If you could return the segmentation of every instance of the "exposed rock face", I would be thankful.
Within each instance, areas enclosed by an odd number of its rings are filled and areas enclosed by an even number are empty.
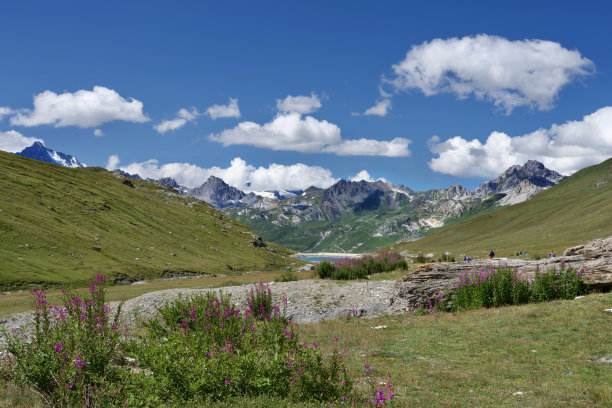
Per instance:
[[[234,187],[227,184],[221,179],[211,175],[202,186],[188,190],[187,194],[213,205],[216,208],[223,208],[229,206],[244,206],[250,204],[255,203],[259,197],[252,193],[247,194]]]
[[[426,304],[428,299],[434,298],[441,292],[448,294],[458,282],[458,275],[466,272],[470,272],[491,266],[501,266],[516,267],[529,277],[533,277],[536,270],[545,271],[554,268],[558,271],[563,263],[567,267],[582,269],[582,281],[594,288],[602,290],[612,290],[612,237],[592,241],[587,244],[567,249],[563,256],[537,261],[513,260],[477,260],[470,262],[440,263],[434,263],[419,265],[415,272],[397,280],[395,284],[396,293],[391,302],[398,300],[406,302],[413,307]]]
[[[475,196],[487,197],[493,194],[502,193],[507,194],[499,205],[509,205],[518,203],[527,200],[537,193],[554,185],[563,180],[564,176],[554,171],[548,169],[540,162],[533,160],[529,160],[522,166],[516,165],[509,168],[494,180],[483,183],[474,190]]]
[[[66,167],[87,167],[75,157],[64,153],[55,151],[46,147],[41,142],[35,142],[34,144],[24,149],[16,155],[30,158]]]
[[[176,189],[181,189],[181,187],[174,179],[170,177],[165,177],[167,178],[162,178],[158,180],[156,180],[160,183]]]

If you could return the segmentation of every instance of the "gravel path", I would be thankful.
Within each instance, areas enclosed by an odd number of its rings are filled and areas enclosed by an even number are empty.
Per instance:
[[[393,280],[381,281],[340,282],[315,279],[280,283],[276,282],[269,283],[272,293],[274,303],[280,305],[283,297],[288,298],[287,316],[297,323],[314,323],[319,321],[345,317],[354,311],[364,317],[374,317],[386,314],[400,313],[406,311],[409,306],[397,302],[390,304],[395,292]],[[173,289],[151,292],[126,301],[122,310],[122,323],[131,325],[141,318],[155,317],[156,308],[181,296],[186,297],[211,291],[231,294],[233,303],[242,308],[246,307],[246,294],[251,286],[232,286],[216,289]],[[0,320],[0,325],[10,329],[31,325],[33,321],[32,313],[28,312],[9,316]],[[111,309],[116,309],[118,302],[110,302]]]

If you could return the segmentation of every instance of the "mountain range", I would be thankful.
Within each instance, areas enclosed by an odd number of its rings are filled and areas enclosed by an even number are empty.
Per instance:
[[[398,241],[411,241],[421,238],[435,229],[513,204],[519,203],[556,184],[565,177],[536,161],[529,161],[521,166],[512,166],[494,180],[483,183],[473,190],[457,185],[437,190],[415,191],[405,186],[382,181],[370,182],[341,180],[326,189],[311,187],[298,196],[282,200],[260,199],[242,208],[226,207],[223,211],[251,227],[265,239],[299,251],[318,252],[369,252]]]
[[[556,184],[563,179],[562,175],[546,168],[542,163],[531,160],[524,164],[510,167],[495,179],[483,183],[471,191],[458,184],[446,188],[423,191],[415,191],[405,186],[384,181],[351,181],[341,180],[326,189],[311,187],[305,191],[244,192],[226,183],[218,177],[211,176],[201,185],[195,188],[188,188],[180,185],[171,177],[153,180],[170,187],[182,194],[194,197],[210,204],[249,226],[265,239],[298,251],[325,252],[369,252],[398,241],[411,241],[419,239],[436,229],[530,199],[534,195]],[[19,155],[69,167],[84,167],[75,157],[49,149],[37,142],[17,154]],[[140,179],[139,175],[127,174],[117,169],[118,174],[131,178]]]

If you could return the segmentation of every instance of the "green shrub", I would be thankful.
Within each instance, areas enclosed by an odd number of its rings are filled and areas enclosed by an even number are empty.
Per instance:
[[[355,258],[347,258],[343,260],[332,263],[328,261],[323,261],[318,264],[316,270],[317,275],[323,278],[329,278],[341,280],[362,279],[372,274],[391,271],[398,269],[407,269],[407,263],[403,257],[396,252],[384,252],[373,256],[367,255],[363,257]]]
[[[587,288],[580,278],[581,272],[571,268],[565,268],[563,262],[559,274],[554,270],[550,270],[543,273],[537,271],[535,275],[532,287],[532,297],[534,301],[544,301],[556,299],[572,299],[587,292]]]
[[[263,395],[286,398],[297,401],[310,400],[333,401],[352,394],[352,383],[348,375],[341,355],[335,352],[327,361],[321,356],[315,345],[302,345],[292,325],[276,305],[263,321],[256,319],[252,310],[257,310],[255,306],[242,313],[231,304],[229,296],[217,297],[210,293],[170,304],[161,310],[162,320],[147,326],[148,332],[131,342],[128,349],[146,371],[134,375],[135,380],[144,391],[143,405],[157,405],[190,401],[220,400],[237,396],[256,396]],[[261,291],[252,293],[268,293],[268,287]]]
[[[429,261],[424,255],[422,252],[419,252],[415,258],[414,261],[417,263],[425,263]]]
[[[271,315],[273,306],[272,303],[272,297],[271,290],[268,284],[260,283],[253,285],[247,295],[248,306],[251,313],[258,319],[264,319]]]
[[[512,269],[507,267],[499,268],[490,267],[485,270],[476,271],[471,274],[460,274],[456,292],[452,300],[453,310],[472,309],[487,307],[496,307],[504,305],[516,305],[531,302],[536,302],[557,299],[571,299],[586,292],[587,288],[580,278],[580,272],[572,268],[566,269],[563,265],[560,271],[550,270],[543,273],[536,271],[534,279],[530,281],[526,277],[519,274],[516,268]]]
[[[36,297],[34,303],[35,315],[35,327],[31,336],[24,330],[4,333],[11,357],[8,366],[4,367],[5,375],[18,385],[30,387],[40,394],[44,401],[51,406],[82,406],[87,402],[95,402],[101,406],[122,405],[128,398],[120,385],[126,381],[126,373],[113,363],[118,360],[121,347],[118,325],[120,306],[114,318],[110,319],[108,306],[104,304],[105,294],[105,278],[97,274],[90,285],[88,297],[83,299],[69,292],[64,292],[64,307],[48,307],[45,290],[31,291]]]
[[[330,278],[335,270],[335,266],[330,261],[326,260],[323,260],[317,264],[315,268],[315,272],[319,277],[324,279],[326,278]]]
[[[297,274],[291,270],[283,270],[279,276],[276,280],[278,282],[284,282],[297,281],[298,279]]]

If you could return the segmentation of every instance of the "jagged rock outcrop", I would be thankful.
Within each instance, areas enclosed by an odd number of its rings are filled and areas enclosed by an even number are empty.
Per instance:
[[[441,292],[448,294],[458,282],[458,275],[463,273],[470,272],[492,266],[500,266],[517,267],[523,274],[532,278],[537,270],[543,271],[553,269],[559,270],[563,264],[567,267],[571,267],[582,270],[582,281],[598,290],[612,290],[612,236],[592,241],[584,245],[569,248],[565,251],[563,256],[535,261],[512,259],[477,260],[470,262],[439,263],[420,264],[414,272],[397,280],[395,284],[396,293],[391,302],[398,300],[406,302],[413,307],[427,304],[427,300],[434,298]]]
[[[174,179],[170,177],[165,177],[167,178],[162,178],[156,181],[167,186],[180,190],[182,188],[181,187]]]
[[[503,193],[506,195],[499,205],[512,205],[526,200],[539,192],[556,184],[565,177],[552,170],[547,169],[542,163],[534,160],[529,160],[522,166],[518,165],[512,166],[505,171],[494,180],[480,184],[474,191],[474,195],[485,198],[494,194]]]
[[[227,184],[221,179],[211,175],[201,186],[188,190],[187,194],[213,205],[217,209],[229,206],[243,206],[255,203],[259,197],[252,193],[247,194],[236,188]]]
[[[16,155],[30,158],[66,167],[87,167],[75,157],[64,153],[55,151],[46,147],[40,142],[36,142],[16,154]]]

